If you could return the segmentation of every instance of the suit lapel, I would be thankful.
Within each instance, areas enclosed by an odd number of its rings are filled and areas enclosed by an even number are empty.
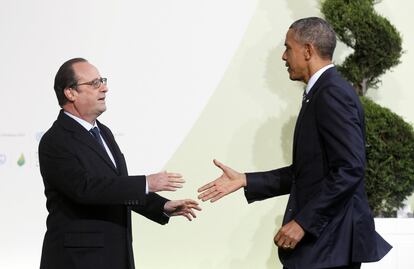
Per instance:
[[[309,100],[309,102],[305,102],[307,101],[302,102],[302,106],[300,111],[295,125],[293,143],[293,155],[292,160],[294,161],[296,156],[297,142],[298,135],[302,120],[303,116],[305,113],[306,109],[308,106],[310,99],[306,99]]]
[[[307,108],[311,106],[313,102],[317,92],[321,86],[322,83],[330,76],[336,72],[336,68],[333,67],[326,70],[318,79],[313,86],[311,90],[308,94],[306,98],[302,103],[302,106],[297,119],[294,132],[293,147],[293,161],[295,160],[297,148],[298,137],[303,117],[304,116],[307,109]]]
[[[103,147],[100,145],[98,143],[89,133],[88,131],[84,130],[84,132],[79,132],[74,134],[74,138],[78,140],[79,142],[84,144],[97,153],[107,165],[109,165],[117,174],[117,170],[109,156]]]
[[[107,132],[107,127],[103,126],[98,120],[98,125],[101,131],[101,134],[103,137],[112,154],[117,165],[117,170],[120,176],[121,175],[127,175],[126,164],[123,156],[117,144],[112,135]]]
[[[98,143],[88,131],[74,120],[62,112],[64,111],[62,109],[58,118],[59,123],[66,129],[72,132],[74,139],[87,146],[98,155],[99,155],[102,160],[114,170],[114,172],[118,173],[117,169],[114,165],[104,148],[100,145]]]

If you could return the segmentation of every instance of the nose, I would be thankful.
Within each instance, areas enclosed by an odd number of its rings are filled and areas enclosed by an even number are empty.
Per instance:
[[[110,89],[107,87],[107,84],[102,84],[101,87],[100,91],[105,92],[106,92]]]
[[[286,55],[286,50],[285,50],[282,55],[282,60],[285,61],[287,60]]]

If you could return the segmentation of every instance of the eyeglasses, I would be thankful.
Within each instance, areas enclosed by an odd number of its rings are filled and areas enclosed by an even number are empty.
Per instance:
[[[74,84],[73,86],[70,86],[75,88],[75,87],[83,85],[87,85],[91,86],[95,89],[96,89],[100,88],[102,84],[107,85],[107,78],[104,78],[100,77],[102,78],[98,78],[91,81],[78,84]]]

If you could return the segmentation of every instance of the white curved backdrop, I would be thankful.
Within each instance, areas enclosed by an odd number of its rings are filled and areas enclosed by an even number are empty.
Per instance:
[[[165,169],[181,172],[188,179],[185,188],[175,193],[163,193],[168,198],[197,198],[196,189],[220,174],[211,161],[216,158],[242,171],[271,169],[290,163],[292,132],[299,106],[301,84],[290,82],[281,58],[285,32],[292,21],[305,16],[320,16],[318,0],[250,0],[102,1],[2,0],[0,11],[0,208],[0,268],[38,268],[47,214],[42,181],[38,170],[37,149],[39,139],[56,118],[59,109],[53,90],[54,75],[61,64],[69,58],[84,57],[97,66],[103,76],[109,77],[108,109],[99,119],[112,128],[126,157],[131,174],[145,174]],[[241,191],[214,204],[206,203],[198,218],[190,223],[183,219],[173,218],[167,226],[159,226],[139,216],[133,217],[136,268],[238,268],[281,268],[272,239],[281,222],[287,197],[277,198],[248,206]],[[411,105],[414,95],[408,80],[412,72],[414,39],[411,29],[413,4],[402,0],[382,1],[376,9],[391,21],[403,35],[405,52],[401,64],[383,77],[383,83],[379,90],[369,93],[375,101],[390,108],[410,122],[414,122],[414,110]],[[349,51],[340,44],[334,59],[339,62]]]

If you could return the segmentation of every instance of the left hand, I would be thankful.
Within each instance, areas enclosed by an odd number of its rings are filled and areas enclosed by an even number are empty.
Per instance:
[[[193,209],[200,211],[201,211],[201,209],[196,201],[189,199],[184,199],[186,200],[181,200],[169,201],[165,203],[164,208],[164,212],[170,216],[180,216],[180,215],[185,217],[190,221],[192,221],[192,218],[196,218],[196,214],[194,213]]]
[[[274,238],[274,243],[279,247],[286,249],[294,249],[296,246],[301,240],[304,237],[305,233],[301,226],[294,220],[293,220],[281,227],[278,232]]]

